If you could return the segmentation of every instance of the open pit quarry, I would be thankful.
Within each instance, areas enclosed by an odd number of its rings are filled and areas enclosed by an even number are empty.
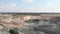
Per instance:
[[[13,29],[19,32],[19,34],[60,34],[60,15],[58,14],[48,14],[34,15],[25,15],[11,14],[0,14],[0,34],[11,34],[7,31],[9,31],[9,29]]]

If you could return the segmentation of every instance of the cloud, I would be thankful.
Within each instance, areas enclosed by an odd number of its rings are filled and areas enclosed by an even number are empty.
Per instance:
[[[33,8],[35,7],[29,8],[25,8],[17,7],[16,4],[12,3],[7,3],[9,4],[4,4],[0,5],[0,12],[35,12],[40,11],[40,8]]]
[[[16,4],[10,3],[7,5],[12,6],[16,6]]]
[[[1,4],[0,7],[0,12],[12,12],[10,11],[14,12],[15,10],[16,4],[10,3],[8,4]]]
[[[24,4],[29,4],[35,2],[34,0],[23,0]]]
[[[55,3],[49,2],[47,4],[46,10],[47,8],[47,11],[60,11],[60,4],[59,3]]]
[[[39,13],[44,12],[56,12],[60,11],[60,6],[59,8],[60,4],[59,6],[54,6],[56,5],[52,3],[48,3],[47,6],[42,8],[41,6],[40,8],[38,7],[26,8],[17,7],[17,5],[13,3],[10,3],[6,4],[0,4],[0,12],[30,12],[28,13],[33,12],[39,12],[37,13],[41,12]],[[58,5],[58,4],[57,3],[57,5]]]
[[[29,8],[25,8],[17,7],[16,4],[10,3],[8,4],[4,4],[0,5],[0,12],[38,12],[42,10],[42,8],[33,8],[35,7]]]

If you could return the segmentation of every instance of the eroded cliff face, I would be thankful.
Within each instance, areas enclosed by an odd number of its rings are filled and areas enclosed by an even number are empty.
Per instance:
[[[32,15],[14,15],[14,14],[2,14],[0,15],[0,24],[2,24],[7,27],[6,28],[9,28],[9,29],[11,28],[16,30],[19,31],[20,34],[23,34],[24,33],[24,34],[27,33],[28,34],[28,32],[25,32],[25,29],[26,31],[28,30],[29,32],[31,31],[29,31],[30,28],[28,27],[32,25],[25,22],[26,21],[30,19],[38,19],[38,18],[41,19],[41,17],[40,16],[32,16]],[[4,34],[4,33],[2,33],[2,31],[1,31],[1,34]],[[9,32],[6,32],[7,33],[9,34]],[[21,31],[23,31],[23,33]],[[5,27],[4,28],[5,29]],[[33,24],[32,24],[33,25]],[[29,29],[28,28],[29,28]],[[26,29],[27,29],[27,30]],[[4,31],[5,32],[5,31]],[[24,33],[25,32],[25,33]]]
[[[46,19],[46,18],[45,19],[38,19],[38,20],[32,19],[32,20],[25,21],[30,24],[31,23],[31,24],[34,23],[34,25],[28,25],[28,26],[26,26],[25,28],[23,28],[23,31],[25,31],[26,32],[26,34],[28,34],[29,31],[29,34],[60,34],[60,17],[57,16],[56,17],[53,17],[49,19]],[[38,21],[38,22],[37,22],[38,24],[35,24],[36,21]],[[38,20],[40,20],[39,22]],[[35,21],[35,22],[34,21]],[[42,32],[42,33],[41,33]]]
[[[49,16],[45,15],[47,16],[35,15],[36,16],[32,15],[18,15],[14,14],[16,15],[12,14],[1,14],[0,17],[0,24],[2,24],[8,28],[11,28],[18,31],[20,34],[56,34],[54,33],[59,34],[60,34],[60,26],[59,28],[60,24],[59,26],[60,21],[60,17],[57,16]],[[57,17],[57,19],[55,18]]]
[[[0,17],[0,23],[8,25],[8,23],[10,27],[11,26],[15,27],[16,24],[16,27],[22,26],[26,23],[24,21],[31,19],[42,19],[40,18],[42,17],[38,16],[26,15],[20,15],[8,14],[1,14]]]

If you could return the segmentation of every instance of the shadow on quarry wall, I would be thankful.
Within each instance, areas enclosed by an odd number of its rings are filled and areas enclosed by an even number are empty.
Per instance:
[[[39,20],[41,19],[37,20],[39,19],[33,20],[35,19],[26,21],[28,23],[35,23],[35,25],[32,26],[32,25],[27,26],[26,30],[25,28],[26,32],[29,32],[26,34],[30,33],[28,34],[42,34],[41,32],[43,32],[43,34],[55,34],[60,34],[60,17],[53,17],[55,18],[51,18],[50,20],[44,19],[43,19]],[[36,24],[36,23],[37,23],[38,24]],[[48,23],[48,24],[47,25],[47,23]]]

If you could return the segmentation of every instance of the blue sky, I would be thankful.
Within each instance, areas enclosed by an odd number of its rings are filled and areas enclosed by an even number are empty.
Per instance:
[[[52,12],[60,11],[60,0],[0,0],[0,12],[51,12],[54,11]]]

